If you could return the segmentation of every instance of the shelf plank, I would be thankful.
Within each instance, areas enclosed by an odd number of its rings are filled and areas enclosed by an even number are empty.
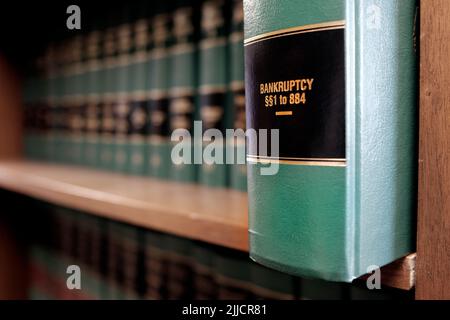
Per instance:
[[[55,165],[23,161],[25,162],[0,162],[0,187],[46,201],[116,220],[189,238],[244,251],[248,251],[248,238],[247,197],[245,193],[231,190],[206,188],[202,186],[161,181],[148,178],[134,177],[70,166]]]
[[[418,258],[417,271],[417,283],[416,298],[420,300],[450,299],[450,151],[450,63],[448,58],[450,54],[450,0],[421,0],[421,41],[420,50],[421,54],[420,73],[420,111],[419,178],[418,231],[417,244]]]
[[[209,188],[202,186],[162,181],[149,178],[135,177],[77,167],[22,161],[20,162],[0,162],[0,187],[53,203],[91,213],[99,216],[185,237],[243,251],[248,251],[248,234],[247,197],[246,193],[230,190]],[[415,276],[415,255],[411,255],[382,268],[382,281],[384,285],[409,290],[414,286]]]

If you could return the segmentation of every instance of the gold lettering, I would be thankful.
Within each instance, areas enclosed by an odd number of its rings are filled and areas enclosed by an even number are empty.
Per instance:
[[[272,94],[283,93],[311,91],[313,88],[314,78],[306,78],[304,79],[296,79],[284,81],[265,83],[260,84],[260,94]]]

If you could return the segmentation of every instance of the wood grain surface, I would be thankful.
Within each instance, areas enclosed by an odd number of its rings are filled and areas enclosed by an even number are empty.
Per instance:
[[[450,299],[450,0],[421,0],[421,63],[420,117],[419,196],[417,271],[417,286],[416,295],[417,299]]]

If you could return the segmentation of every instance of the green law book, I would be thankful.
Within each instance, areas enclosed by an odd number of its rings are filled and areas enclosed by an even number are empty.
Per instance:
[[[169,177],[171,145],[169,139],[169,119],[168,110],[169,106],[168,93],[168,80],[169,68],[168,49],[170,42],[171,23],[170,14],[170,8],[166,1],[159,1],[154,5],[153,14],[151,21],[152,38],[149,55],[149,63],[148,68],[150,75],[148,85],[148,110],[150,125],[149,136],[147,146],[147,174],[153,177],[165,179]]]
[[[29,298],[33,300],[47,300],[53,298],[50,288],[51,287],[51,283],[49,275],[47,271],[48,265],[48,251],[45,243],[43,243],[41,234],[35,238],[33,242],[29,247],[28,252],[30,260],[30,275]]]
[[[24,153],[27,159],[36,159],[36,147],[35,136],[37,133],[37,106],[36,95],[37,79],[34,75],[27,78],[24,82],[22,99],[24,106]]]
[[[208,0],[203,2],[202,6],[201,29],[201,38],[199,46],[199,88],[200,118],[202,125],[204,135],[204,139],[213,141],[222,146],[220,151],[224,154],[226,149],[223,145],[224,140],[218,137],[214,137],[208,129],[218,129],[224,136],[227,125],[227,119],[226,96],[228,76],[227,65],[227,37],[226,39],[229,11],[227,0]],[[205,142],[203,145],[203,163],[200,169],[199,176],[199,182],[204,185],[218,187],[225,187],[227,184],[227,167],[224,163],[225,158],[218,155],[213,151],[209,151],[213,145]],[[205,154],[210,156],[205,157]]]
[[[105,292],[105,299],[112,300],[122,300],[126,297],[123,289],[124,275],[124,254],[122,245],[121,230],[121,226],[119,222],[113,221],[108,221],[106,228],[107,228],[107,235],[108,239],[107,254],[108,259],[106,275],[105,275],[107,283],[107,292]]]
[[[200,242],[196,242],[194,248],[192,249],[193,263],[192,267],[193,269],[193,298],[196,300],[213,300],[218,298],[218,286],[216,280],[216,273],[214,263],[215,263],[216,249],[214,246]]]
[[[118,46],[115,16],[114,11],[109,13],[103,33],[102,54],[102,68],[100,73],[101,93],[102,106],[101,115],[101,126],[99,142],[99,167],[102,169],[112,171],[114,170],[115,156],[115,148],[116,116],[116,103],[117,99],[116,84],[116,68],[118,57]]]
[[[44,54],[37,59],[36,64],[39,79],[38,82],[38,102],[40,116],[42,116],[41,120],[39,134],[36,136],[40,145],[38,148],[38,159],[43,161],[52,160],[54,153],[53,151],[55,142],[53,131],[55,117],[54,116],[56,103],[55,100],[50,97],[50,70],[47,56]]]
[[[76,218],[78,237],[79,262],[82,273],[82,290],[83,296],[92,299],[98,300],[102,298],[103,290],[103,284],[101,280],[99,271],[100,267],[101,234],[100,229],[100,219],[90,215],[81,213],[77,213]]]
[[[39,92],[37,89],[39,86],[39,77],[36,70],[33,74],[25,84],[24,91],[24,103],[26,103],[29,117],[29,129],[26,133],[25,138],[25,147],[28,155],[30,159],[37,160],[38,156],[38,149],[37,147],[39,139],[38,140],[39,126]]]
[[[244,34],[243,23],[244,25],[243,0],[233,0],[231,32],[229,36],[229,58],[230,78],[229,85],[231,116],[232,114],[233,128],[236,130],[245,130],[246,126],[245,109],[245,88],[244,75],[245,71],[244,62],[244,48],[243,44]],[[234,148],[234,156],[235,162],[230,167],[229,173],[230,177],[229,179],[230,187],[237,190],[247,191],[247,167],[245,162],[246,148],[245,136],[243,136],[236,138],[233,144],[227,146],[227,155],[230,148]]]
[[[58,299],[66,299],[70,300],[79,298],[83,294],[78,290],[69,290],[66,285],[67,276],[66,271],[67,267],[71,265],[76,265],[80,263],[80,252],[78,244],[79,235],[78,233],[77,216],[76,212],[70,209],[54,206],[48,206],[48,211],[50,214],[52,222],[52,247],[54,252],[49,272],[58,284],[59,281]]]
[[[62,45],[64,58],[60,73],[63,83],[62,90],[58,92],[57,85],[51,85],[50,99],[54,101],[55,113],[54,126],[54,134],[55,144],[52,157],[53,160],[59,163],[66,164],[71,162],[72,156],[71,134],[70,121],[71,112],[76,102],[75,69],[75,65],[77,46],[82,45],[77,43],[71,38],[64,41]],[[56,95],[51,92],[56,90]]]
[[[82,115],[83,106],[85,102],[85,97],[83,93],[83,72],[84,72],[82,60],[83,46],[83,39],[81,35],[77,35],[73,40],[71,74],[72,80],[72,91],[70,97],[69,108],[67,112],[67,127],[68,133],[67,138],[66,153],[64,162],[69,164],[78,165],[82,164],[82,147],[83,139],[82,135],[84,123],[84,119]]]
[[[164,241],[164,236],[157,232],[147,230],[144,235],[145,251],[145,279],[146,287],[145,298],[151,300],[159,300],[167,298],[167,289],[166,285],[168,277],[167,260],[168,262],[167,254],[168,252],[166,243]]]
[[[146,89],[149,76],[148,69],[148,58],[149,30],[149,3],[140,0],[133,8],[132,35],[133,43],[129,71],[130,75],[128,83],[131,96],[130,127],[129,154],[128,173],[142,176],[146,174],[146,167],[148,163],[146,145],[149,127]]]
[[[252,129],[279,129],[279,152],[257,148],[257,139],[250,137],[248,147],[248,168],[250,255],[256,261],[266,266],[297,275],[333,281],[349,282],[367,272],[369,265],[383,266],[414,250],[413,223],[416,188],[416,55],[414,45],[416,6],[415,0],[347,1],[244,1],[245,23],[246,87],[247,128]]]
[[[35,145],[36,155],[36,160],[44,161],[48,160],[48,148],[49,150],[48,135],[50,130],[51,122],[51,110],[48,103],[48,99],[46,97],[45,82],[41,74],[39,73],[37,83],[36,107],[37,119],[37,128],[35,137],[36,147]]]
[[[84,108],[85,125],[84,128],[85,130],[83,142],[83,164],[89,167],[95,168],[98,167],[98,162],[99,154],[98,149],[100,137],[100,127],[101,103],[100,88],[101,62],[100,58],[102,34],[97,25],[93,25],[91,30],[87,34],[85,47],[87,58],[85,65],[86,71],[84,75],[86,83],[85,82],[84,94],[86,94],[86,104]]]
[[[63,132],[62,127],[63,121],[62,121],[64,110],[64,106],[62,92],[57,90],[55,84],[57,80],[61,81],[65,86],[66,80],[67,58],[62,59],[61,54],[58,56],[51,46],[49,46],[43,58],[44,68],[44,78],[45,88],[42,89],[45,97],[45,103],[48,109],[48,120],[49,129],[43,138],[45,142],[44,157],[45,160],[58,162],[60,160],[61,154],[58,149],[61,145],[63,139],[62,136]],[[56,62],[61,63],[58,66]]]
[[[122,277],[121,289],[124,295],[124,299],[129,300],[135,300],[139,299],[138,284],[139,271],[138,267],[140,248],[141,243],[139,230],[135,227],[123,224],[122,223],[116,233],[120,240],[121,248],[121,254],[123,258],[123,262],[121,267],[123,273]]]
[[[131,14],[128,5],[122,5],[120,8],[119,24],[116,29],[118,55],[115,70],[116,94],[116,117],[115,121],[116,127],[114,146],[115,155],[114,170],[125,174],[128,170],[129,162],[129,143],[131,130],[130,129],[130,116],[132,102],[131,99],[131,93],[129,89],[131,57],[133,45],[132,34]]]
[[[247,255],[242,252],[232,250],[223,248],[216,248],[217,253],[214,260],[215,272],[215,280],[218,286],[218,300],[246,300],[252,298],[253,294],[252,295],[251,269],[250,262]]]
[[[197,52],[196,41],[198,36],[199,22],[199,2],[194,0],[177,0],[173,14],[173,23],[172,34],[173,42],[169,52],[169,62],[170,66],[169,83],[169,118],[170,132],[177,130],[186,130],[182,137],[187,137],[188,132],[192,137],[193,131],[193,123],[196,111],[197,69]],[[186,182],[195,182],[197,174],[197,166],[193,164],[175,163],[171,161],[170,178],[175,181]],[[182,148],[189,150],[192,160],[193,150],[193,144],[187,144]],[[180,142],[173,142],[173,146],[178,145],[178,147]],[[181,151],[178,155],[182,157]]]
[[[193,270],[192,266],[194,262],[191,257],[193,250],[193,245],[192,240],[180,238],[172,235],[165,234],[162,239],[166,243],[168,264],[167,265],[167,280],[166,284],[167,288],[167,299],[172,300],[180,300],[193,298]]]

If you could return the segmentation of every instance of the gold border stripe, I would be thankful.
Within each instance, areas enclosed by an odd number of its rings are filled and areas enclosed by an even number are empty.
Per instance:
[[[323,31],[328,30],[341,29],[345,27],[345,19],[336,21],[321,23],[295,27],[283,29],[263,34],[249,38],[244,40],[244,44],[247,45],[257,42],[286,35],[303,33],[310,32]]]
[[[299,161],[312,161],[331,162],[346,162],[346,158],[305,158],[285,157],[275,157],[263,156],[247,155],[247,158],[259,159],[266,160],[278,160]]]
[[[247,158],[247,162],[249,163],[258,164],[275,164],[273,163],[280,164],[292,165],[303,166],[311,166],[332,167],[345,167],[347,166],[346,162],[337,162],[315,161],[297,161],[277,160],[263,159]]]

